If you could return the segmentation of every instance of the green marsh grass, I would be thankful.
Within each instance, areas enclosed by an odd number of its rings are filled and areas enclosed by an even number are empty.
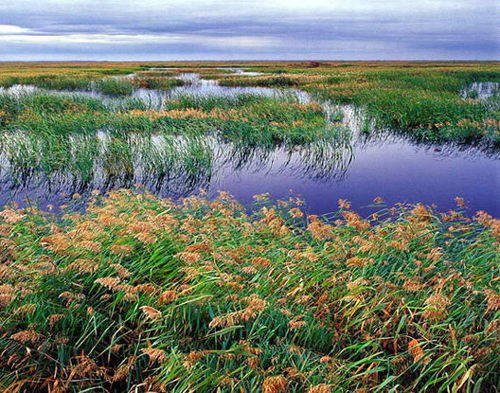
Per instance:
[[[134,90],[134,81],[130,78],[107,78],[94,82],[92,87],[96,90],[104,94],[111,95],[130,95]]]
[[[136,97],[103,98],[74,94],[53,94],[37,90],[17,95],[5,93],[0,94],[0,105],[3,109],[0,118],[4,131],[24,131],[38,135],[49,135],[90,134],[102,129],[124,132],[163,133],[182,135],[201,135],[217,131],[232,141],[244,140],[254,144],[265,143],[269,144],[280,143],[296,144],[309,143],[318,138],[333,136],[338,132],[339,126],[327,124],[325,113],[319,104],[300,104],[294,95],[285,93],[276,97],[257,96],[249,94],[236,94],[232,96],[193,96],[182,93],[172,100],[166,99],[149,103]],[[159,110],[154,105],[162,105]]]
[[[377,121],[379,127],[389,127],[412,132],[422,140],[433,141],[457,141],[466,143],[483,139],[486,143],[498,144],[500,140],[498,105],[490,105],[492,100],[497,101],[498,97],[482,102],[474,99],[464,100],[460,97],[461,91],[473,82],[500,82],[500,69],[497,63],[442,64],[390,63],[359,63],[351,64],[346,70],[346,64],[323,63],[319,68],[307,68],[303,66],[290,64],[285,76],[278,77],[272,73],[276,71],[272,66],[260,70],[268,71],[267,76],[219,76],[221,85],[234,86],[268,86],[283,77],[293,81],[293,86],[339,104],[353,104],[365,107],[368,114]]]
[[[7,87],[16,84],[29,84],[48,89],[61,90],[91,90],[93,86],[105,93],[124,97],[123,104],[139,106],[143,104],[127,97],[137,87],[168,90],[187,82],[175,78],[182,73],[200,73],[203,78],[217,79],[222,86],[246,86],[284,88],[292,87],[306,91],[322,100],[329,100],[336,104],[353,104],[364,107],[368,115],[377,122],[378,127],[387,127],[410,132],[420,139],[426,141],[455,141],[463,143],[482,141],[496,146],[500,139],[499,124],[498,97],[483,101],[475,99],[474,92],[465,101],[460,95],[462,90],[474,82],[500,82],[500,69],[497,62],[482,63],[478,62],[447,63],[439,62],[321,62],[313,67],[308,63],[295,62],[205,63],[179,63],[105,63],[56,63],[52,64],[30,63],[23,64],[5,63],[0,69],[0,84]],[[233,75],[225,67],[246,67],[250,70],[265,73],[259,76]],[[148,69],[155,66],[174,69],[152,71]],[[225,108],[228,103],[215,100],[213,104]],[[133,78],[115,78],[110,76],[124,76],[136,72]],[[309,138],[298,138],[297,143],[308,142]],[[0,118],[3,125],[5,116]]]

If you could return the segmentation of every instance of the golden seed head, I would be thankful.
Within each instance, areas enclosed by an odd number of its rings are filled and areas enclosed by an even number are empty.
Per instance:
[[[95,280],[95,283],[102,285],[108,289],[114,291],[118,290],[121,282],[119,277],[104,277]]]
[[[262,393],[279,393],[286,392],[286,387],[287,389],[288,382],[286,378],[282,376],[270,376],[272,377],[267,377],[264,381],[262,385]]]
[[[158,304],[161,305],[167,304],[172,302],[176,300],[178,297],[179,296],[177,292],[173,290],[166,290],[168,291],[164,291],[159,297],[158,300]]]
[[[148,355],[150,362],[152,363],[154,362],[163,363],[167,361],[167,357],[166,352],[160,349],[148,348],[144,348],[140,350],[142,351],[141,352],[147,355]]]
[[[161,318],[162,316],[162,312],[152,307],[146,306],[145,306],[140,307],[146,318],[152,321],[155,321]]]
[[[318,384],[320,385],[313,386],[308,389],[308,393],[330,393],[332,390],[333,386],[328,384]]]

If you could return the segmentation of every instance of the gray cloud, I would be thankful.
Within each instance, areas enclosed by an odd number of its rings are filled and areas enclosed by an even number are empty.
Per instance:
[[[90,59],[107,60],[277,59],[474,59],[494,60],[499,58],[499,30],[496,23],[499,15],[497,0],[421,0],[411,3],[406,0],[352,0],[342,4],[333,0],[275,0],[263,2],[248,1],[194,0],[189,1],[173,0],[166,1],[152,0],[135,1],[91,0],[19,0],[0,5],[0,55],[2,60],[86,60]]]

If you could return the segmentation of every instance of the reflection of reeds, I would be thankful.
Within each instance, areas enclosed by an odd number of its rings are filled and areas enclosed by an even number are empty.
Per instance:
[[[32,189],[36,187],[47,187],[55,193],[62,192],[69,194],[76,192],[88,192],[93,189],[109,189],[119,187],[129,187],[139,182],[155,193],[177,197],[189,195],[201,187],[207,187],[224,171],[255,171],[270,166],[277,160],[285,159],[275,170],[279,172],[290,170],[300,175],[324,180],[339,177],[347,170],[352,154],[349,143],[349,136],[345,130],[338,134],[301,147],[289,148],[285,146],[259,145],[250,145],[243,142],[232,143],[215,136],[194,136],[148,135],[99,131],[96,135],[36,136],[26,133],[3,134],[0,145],[1,160],[4,164],[0,173],[4,187],[18,189]]]
[[[183,196],[207,184],[205,179],[210,178],[212,162],[211,153],[203,139],[165,136],[144,136],[133,134],[123,137],[113,137],[110,133],[99,132],[97,136],[71,135],[67,137],[36,137],[17,134],[10,136],[4,135],[1,144],[1,157],[4,164],[0,175],[3,183],[10,188],[21,188],[47,187],[55,193],[62,192],[69,194],[97,188],[102,189],[131,186],[137,183],[147,184],[152,190],[170,195]]]
[[[407,143],[406,138],[390,132],[353,136],[347,128],[337,128],[334,134],[331,130],[327,137],[319,138],[313,142],[300,145],[258,143],[245,140],[228,140],[222,132],[209,135],[187,135],[153,134],[114,130],[103,130],[93,134],[45,135],[36,135],[26,132],[3,133],[0,139],[0,178],[4,192],[20,192],[24,190],[46,190],[47,195],[60,193],[71,194],[75,192],[88,193],[93,189],[105,190],[142,184],[149,190],[161,196],[181,197],[195,193],[200,187],[216,189],[221,179],[229,173],[263,173],[323,181],[342,180],[346,175],[357,151],[372,146]],[[459,154],[464,157],[475,157],[484,155],[480,148],[449,145],[439,145],[439,152],[434,144],[428,145],[415,141],[411,144],[419,149],[432,150],[433,155],[446,156]],[[495,159],[498,155],[498,150],[485,153]]]

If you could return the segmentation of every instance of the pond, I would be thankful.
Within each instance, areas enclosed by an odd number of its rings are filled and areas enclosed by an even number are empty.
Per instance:
[[[320,140],[312,144],[290,148],[282,146],[264,147],[234,145],[215,134],[194,138],[159,135],[147,137],[131,134],[119,146],[119,154],[107,130],[100,130],[93,136],[71,135],[67,137],[68,154],[74,155],[79,167],[47,171],[44,162],[43,140],[26,139],[22,134],[3,135],[0,146],[0,206],[13,201],[23,205],[34,203],[47,210],[47,205],[57,211],[59,205],[76,202],[69,197],[75,193],[87,195],[96,188],[102,191],[141,184],[147,189],[160,196],[178,198],[198,193],[201,187],[214,197],[219,190],[226,190],[247,206],[253,204],[253,195],[265,193],[276,199],[300,196],[307,202],[306,209],[310,214],[325,214],[337,209],[337,199],[347,199],[364,216],[381,208],[372,205],[374,197],[382,197],[389,206],[398,203],[413,203],[436,204],[441,212],[455,207],[454,197],[462,197],[467,201],[470,215],[481,209],[495,216],[500,216],[500,152],[480,147],[449,144],[422,144],[391,131],[373,131],[368,135],[360,131],[366,123],[361,111],[351,106],[332,107],[324,104],[325,114],[329,118],[333,109],[343,113],[343,123],[350,132],[346,136],[332,140]],[[169,91],[136,89],[132,97],[148,102],[151,109],[161,109],[164,101],[182,95],[200,96],[250,94],[264,95],[278,99],[284,95],[292,95],[299,102],[309,102],[313,99],[306,93],[296,90],[283,91],[265,88],[244,88],[222,87],[214,81],[200,79],[199,74],[183,74],[178,77],[191,82],[187,85],[175,88]],[[497,90],[495,86],[472,85],[471,89],[481,98],[488,92]],[[15,87],[8,94],[28,94],[37,89],[32,87]],[[77,93],[91,95],[116,103],[125,98],[108,97],[96,92]]]
[[[217,188],[226,190],[245,203],[251,203],[251,194],[269,192],[274,198],[284,198],[291,188],[306,200],[310,213],[323,214],[334,210],[340,198],[350,200],[354,208],[362,214],[367,215],[375,210],[370,206],[374,197],[382,197],[390,206],[398,202],[413,203],[436,204],[440,210],[447,210],[455,207],[454,197],[461,196],[467,201],[471,212],[484,210],[495,216],[500,216],[500,161],[498,155],[492,156],[473,149],[462,149],[455,147],[437,147],[414,144],[402,138],[388,136],[387,138],[376,138],[364,142],[360,141],[341,158],[345,160],[332,171],[330,167],[333,159],[324,157],[326,162],[317,161],[305,155],[319,153],[299,151],[293,154],[276,150],[265,164],[255,160],[253,169],[249,166],[242,170],[234,170],[229,165],[224,168],[217,183]]]

